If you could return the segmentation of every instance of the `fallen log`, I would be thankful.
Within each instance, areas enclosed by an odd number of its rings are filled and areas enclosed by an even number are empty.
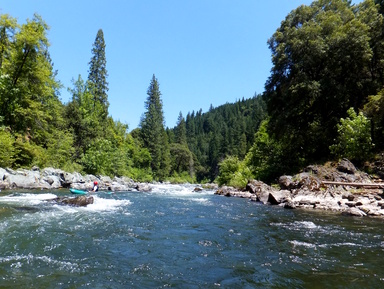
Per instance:
[[[346,182],[327,181],[323,181],[321,182],[325,185],[341,185],[345,186],[362,187],[376,189],[381,188],[379,189],[384,189],[384,183],[364,183]]]

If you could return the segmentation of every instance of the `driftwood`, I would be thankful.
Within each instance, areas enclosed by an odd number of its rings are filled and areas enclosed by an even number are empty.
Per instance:
[[[379,189],[384,189],[384,183],[364,183],[346,182],[327,181],[322,181],[323,184],[328,185],[341,185],[345,186],[362,187],[376,189],[381,188]]]

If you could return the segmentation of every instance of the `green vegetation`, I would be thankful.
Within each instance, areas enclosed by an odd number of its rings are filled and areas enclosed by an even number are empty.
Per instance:
[[[21,26],[9,14],[0,16],[0,167],[12,167],[51,166],[73,171],[114,176],[127,176],[139,181],[214,182],[243,188],[251,177],[272,183],[279,175],[294,173],[307,165],[337,158],[347,157],[359,165],[384,149],[384,4],[380,1],[366,0],[355,6],[348,0],[318,0],[307,6],[303,5],[289,13],[268,42],[272,55],[272,70],[263,94],[210,108],[207,113],[190,111],[185,117],[180,113],[175,128],[165,128],[161,95],[159,83],[154,74],[150,81],[140,127],[128,133],[128,126],[112,119],[108,114],[108,94],[106,46],[102,29],[98,31],[92,49],[88,78],[84,80],[80,74],[69,90],[73,98],[64,105],[57,96],[62,84],[57,79],[49,54],[48,26],[37,14]]]

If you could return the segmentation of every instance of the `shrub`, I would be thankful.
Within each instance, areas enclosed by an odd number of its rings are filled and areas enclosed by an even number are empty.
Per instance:
[[[338,133],[338,137],[335,143],[330,146],[331,153],[338,157],[348,158],[352,161],[360,162],[366,160],[371,156],[372,150],[374,146],[372,142],[371,135],[371,130],[370,121],[364,116],[362,112],[357,115],[353,108],[351,108],[347,111],[348,115],[347,119],[341,118],[340,122],[337,126]]]

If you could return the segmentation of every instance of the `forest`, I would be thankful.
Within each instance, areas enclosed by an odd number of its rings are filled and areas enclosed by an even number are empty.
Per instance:
[[[272,183],[282,174],[293,174],[308,165],[346,157],[359,166],[375,158],[384,148],[384,0],[367,0],[355,5],[348,0],[318,0],[309,5],[302,5],[289,13],[267,43],[271,52],[272,68],[263,93],[252,97],[210,108],[207,112],[193,111],[184,116],[180,112],[175,128],[164,127],[163,106],[159,82],[155,75],[150,76],[146,99],[139,127],[129,132],[126,124],[114,120],[109,114],[107,63],[103,30],[98,30],[92,47],[87,78],[79,76],[69,89],[72,97],[67,103],[60,102],[59,92],[62,88],[49,53],[48,24],[37,14],[23,24],[19,24],[16,19],[7,14],[0,14],[0,166],[13,168],[50,167],[96,175],[126,176],[138,181],[160,181],[200,183],[211,182],[243,188],[250,178]]]

